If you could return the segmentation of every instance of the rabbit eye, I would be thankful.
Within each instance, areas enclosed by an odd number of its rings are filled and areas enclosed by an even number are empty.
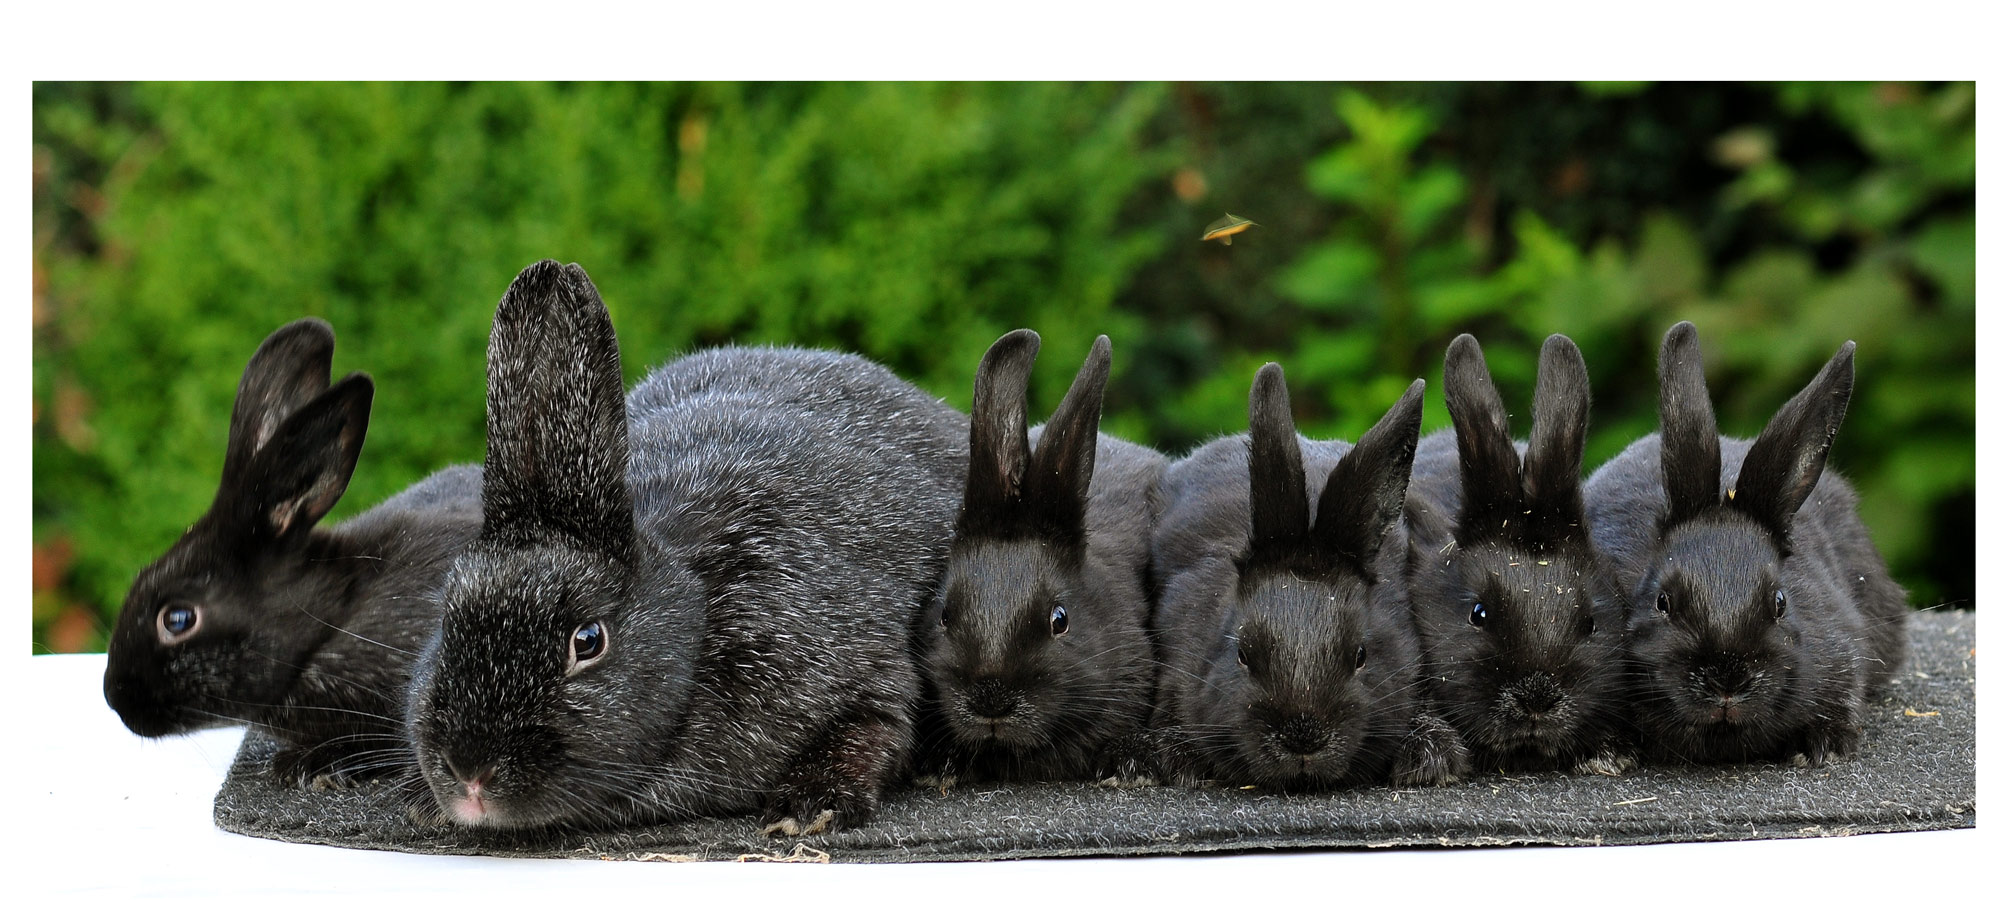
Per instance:
[[[194,607],[178,605],[170,605],[161,610],[157,619],[158,636],[163,644],[173,644],[185,640],[193,634],[200,623],[200,615]]]
[[[1591,635],[1597,632],[1598,626],[1593,616],[1585,616],[1582,620],[1581,628],[1586,635]]]
[[[1657,595],[1656,606],[1658,612],[1665,613],[1669,611],[1670,605],[1670,599],[1666,592],[1662,591]]]
[[[1367,655],[1365,646],[1361,645],[1356,652],[1354,662],[1356,671],[1362,669],[1365,664]]]
[[[1482,628],[1486,626],[1488,619],[1488,612],[1486,606],[1481,602],[1476,602],[1473,606],[1469,616],[1469,620],[1472,625]]]
[[[1786,608],[1786,599],[1785,592],[1781,589],[1774,591],[1773,598],[1773,619],[1780,618],[1784,615]]]
[[[1050,617],[1050,628],[1053,636],[1058,637],[1066,633],[1068,629],[1068,619],[1067,612],[1064,606],[1056,605],[1052,610]]]
[[[1238,665],[1245,669],[1249,666],[1249,657],[1247,652],[1245,646],[1237,647],[1237,661]]]
[[[570,642],[570,656],[567,675],[575,674],[603,656],[607,646],[607,631],[601,622],[596,621],[579,626],[573,633]]]

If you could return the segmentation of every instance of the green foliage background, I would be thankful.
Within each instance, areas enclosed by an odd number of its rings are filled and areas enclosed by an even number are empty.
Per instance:
[[[609,301],[631,379],[681,351],[724,342],[809,344],[864,352],[966,410],[974,360],[1003,330],[1028,325],[1046,337],[1033,414],[1058,401],[1094,334],[1109,333],[1118,352],[1105,428],[1174,453],[1245,424],[1247,381],[1265,359],[1286,365],[1302,430],[1316,437],[1357,437],[1415,376],[1437,381],[1444,347],[1460,331],[1477,333],[1514,417],[1524,423],[1538,342],[1558,330],[1582,345],[1595,389],[1591,466],[1655,426],[1653,368],[1660,334],[1683,317],[1700,326],[1723,429],[1752,435],[1845,339],[1860,341],[1857,391],[1832,462],[1857,482],[1875,536],[1917,605],[1973,602],[1975,203],[1973,84],[948,84],[39,84],[34,87],[34,497],[36,649],[96,649],[131,577],[202,512],[214,490],[236,377],[263,335],[300,315],[327,318],[339,334],[335,371],[368,370],[379,385],[364,460],[334,519],[362,510],[439,465],[481,457],[483,351],[492,306],[518,268],[545,256],[584,263]],[[1225,210],[1262,223],[1229,247],[1196,239]],[[1449,421],[1434,395],[1425,428]]]

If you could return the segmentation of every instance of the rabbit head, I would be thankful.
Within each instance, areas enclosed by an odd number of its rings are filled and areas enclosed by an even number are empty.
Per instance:
[[[697,615],[639,601],[636,571],[640,546],[628,485],[628,422],[616,340],[607,311],[583,269],[546,260],[523,271],[511,284],[496,313],[488,354],[487,447],[481,535],[453,565],[444,584],[441,629],[414,671],[408,715],[417,764],[440,809],[462,825],[526,828],[569,819],[618,820],[628,813],[639,783],[667,743],[690,689]],[[647,589],[695,596],[685,571]]]
[[[246,367],[237,392],[219,489],[210,508],[164,555],[139,573],[113,626],[104,681],[105,700],[133,733],[153,737],[224,724],[269,722],[291,694],[314,653],[337,629],[352,602],[338,568],[324,564],[313,528],[343,495],[361,451],[373,394],[371,378],[358,372],[328,385],[335,336],[327,323],[304,318],[281,328],[267,338]]]

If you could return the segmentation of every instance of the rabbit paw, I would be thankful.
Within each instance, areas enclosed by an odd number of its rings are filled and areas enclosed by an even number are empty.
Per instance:
[[[1445,785],[1454,783],[1469,774],[1471,766],[1468,751],[1457,731],[1446,721],[1434,715],[1422,714],[1411,720],[1411,731],[1402,744],[1391,779],[1395,785]]]
[[[1102,786],[1116,788],[1148,787],[1160,784],[1156,761],[1157,755],[1156,743],[1149,732],[1139,731],[1117,737],[1102,749],[1096,762],[1094,779]]]
[[[1571,770],[1577,775],[1598,775],[1610,777],[1621,776],[1638,765],[1636,748],[1616,742],[1611,742],[1603,745],[1595,756],[1577,762]]]
[[[761,830],[762,836],[786,836],[793,837],[820,834],[830,827],[837,816],[837,811],[833,809],[824,809],[805,823],[793,815],[765,824]]]
[[[1850,723],[1842,722],[1823,725],[1816,725],[1808,729],[1802,750],[1791,757],[1790,761],[1794,766],[1817,767],[1852,756],[1859,746],[1861,731]]]
[[[881,788],[891,777],[910,739],[910,726],[891,720],[863,716],[837,723],[798,755],[771,796],[761,817],[762,833],[769,836],[797,836],[831,832],[867,821],[876,812]]]

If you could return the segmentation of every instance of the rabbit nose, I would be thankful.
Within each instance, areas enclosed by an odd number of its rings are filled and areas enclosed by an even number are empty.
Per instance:
[[[450,756],[443,756],[442,761],[448,770],[471,794],[479,792],[488,781],[492,780],[497,767],[493,762],[479,765],[468,765],[457,761]]]
[[[972,715],[984,719],[1000,719],[1008,717],[1017,710],[1018,698],[1016,692],[1009,689],[998,679],[983,679],[972,684],[968,694],[967,708]]]
[[[1545,675],[1540,675],[1525,680],[1509,690],[1509,698],[1522,715],[1537,719],[1552,712],[1562,702],[1563,694],[1557,685]]]
[[[1324,749],[1329,744],[1329,738],[1324,728],[1308,716],[1297,716],[1284,722],[1276,731],[1277,742],[1287,752],[1301,756],[1308,756]]]

